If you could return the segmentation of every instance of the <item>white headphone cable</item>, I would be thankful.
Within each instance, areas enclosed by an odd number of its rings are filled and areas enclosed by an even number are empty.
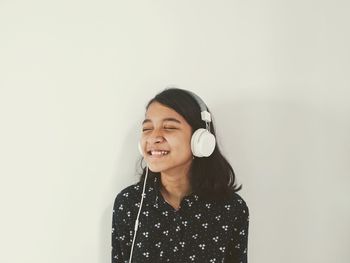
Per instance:
[[[148,166],[146,166],[146,173],[144,181],[143,189],[142,194],[142,196],[139,209],[135,223],[134,230],[134,235],[131,248],[130,254],[129,263],[131,263],[133,250],[134,244],[136,238],[136,234],[138,229],[139,217],[141,210],[143,202],[144,195],[147,178],[148,172]]]

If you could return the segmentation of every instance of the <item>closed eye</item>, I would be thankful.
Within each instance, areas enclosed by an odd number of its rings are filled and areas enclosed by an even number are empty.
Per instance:
[[[169,130],[174,130],[178,128],[173,127],[164,127],[164,129]],[[145,128],[141,130],[144,132],[145,131],[152,130],[149,128]]]

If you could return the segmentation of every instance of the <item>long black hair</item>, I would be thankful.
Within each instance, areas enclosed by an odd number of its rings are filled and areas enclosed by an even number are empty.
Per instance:
[[[236,184],[236,179],[234,171],[232,167],[225,157],[221,153],[217,143],[213,152],[209,157],[195,157],[192,161],[189,177],[192,191],[202,199],[211,201],[228,199],[231,193],[241,190],[242,185],[238,186]],[[201,118],[201,112],[200,107],[192,95],[185,90],[177,88],[167,88],[158,94],[147,103],[146,112],[151,103],[157,102],[174,110],[184,118],[192,128],[192,132],[200,128],[206,128],[205,122]],[[153,180],[155,176],[160,176],[160,173],[153,172],[149,169],[148,173],[147,180]],[[140,182],[144,180],[146,172],[146,167],[142,167],[142,156],[141,163],[142,173],[140,177]],[[210,132],[216,137],[213,121],[210,124]]]

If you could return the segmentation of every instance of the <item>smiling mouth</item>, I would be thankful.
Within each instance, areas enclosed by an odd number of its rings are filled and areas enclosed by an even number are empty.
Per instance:
[[[161,157],[165,156],[169,154],[169,151],[160,151],[156,150],[154,151],[148,151],[148,155],[152,157]]]

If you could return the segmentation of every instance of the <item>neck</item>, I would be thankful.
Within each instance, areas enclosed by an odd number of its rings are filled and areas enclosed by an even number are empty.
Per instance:
[[[171,205],[176,208],[178,208],[183,198],[184,197],[188,195],[192,192],[189,179],[189,174],[183,175],[170,175],[162,172],[161,177],[161,188],[160,190],[165,200]]]

